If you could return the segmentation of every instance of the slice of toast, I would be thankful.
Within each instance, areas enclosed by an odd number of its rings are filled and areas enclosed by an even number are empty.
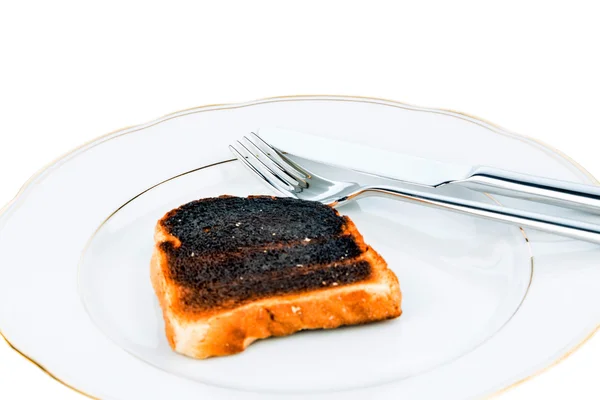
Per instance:
[[[380,255],[367,245],[351,220],[329,207],[318,203],[286,198],[259,196],[244,198],[225,196],[191,202],[167,213],[156,225],[155,246],[151,262],[151,280],[163,312],[167,339],[175,351],[196,359],[239,353],[257,339],[287,335],[306,329],[325,329],[398,317],[401,313],[401,295],[397,278]]]

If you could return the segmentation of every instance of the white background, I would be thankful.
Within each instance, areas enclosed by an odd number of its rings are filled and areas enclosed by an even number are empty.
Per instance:
[[[456,109],[487,119],[519,133],[538,138],[574,158],[594,175],[600,178],[600,66],[598,9],[590,2],[496,2],[407,3],[370,1],[235,2],[219,1],[159,4],[103,1],[92,6],[85,2],[0,2],[0,204],[10,201],[22,184],[38,169],[79,144],[122,127],[147,121],[170,112],[199,105],[245,101],[270,96],[298,94],[344,94],[387,98],[423,106]],[[544,374],[497,397],[503,400],[532,399],[600,399],[600,333],[565,361]],[[0,399],[83,399],[51,379],[0,342]]]

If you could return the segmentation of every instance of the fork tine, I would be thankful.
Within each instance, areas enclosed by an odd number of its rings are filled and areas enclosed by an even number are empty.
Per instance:
[[[252,172],[261,177],[264,182],[277,191],[285,195],[294,197],[293,192],[295,192],[295,187],[284,181],[263,165],[242,143],[238,141],[236,146],[228,146],[237,159]]]
[[[272,159],[278,158],[278,165],[282,168],[287,172],[295,177],[304,181],[311,178],[311,174],[303,168],[287,157],[280,151],[274,147],[269,144],[257,134],[251,131],[252,136],[263,146],[266,147],[268,156]]]
[[[252,152],[261,161],[274,173],[292,185],[304,188],[309,187],[303,178],[298,177],[299,173],[293,175],[287,171],[285,167],[277,160],[258,146],[255,142],[254,142],[245,136],[243,138],[246,148]]]
[[[301,191],[302,190],[297,181],[293,179],[291,179],[286,175],[282,173],[276,168],[271,167],[261,160],[261,158],[255,153],[245,144],[241,141],[237,141],[238,145],[242,147],[245,152],[249,155],[247,161],[260,170],[264,173],[267,173],[271,179],[276,179],[276,183],[282,186],[286,189],[295,192]]]
[[[291,196],[291,194],[288,190],[281,187],[274,183],[264,174],[247,161],[247,157],[242,154],[238,149],[231,145],[230,144],[229,149],[234,155],[248,170],[254,174],[258,175],[263,183],[267,185],[272,189],[281,194],[287,196]]]

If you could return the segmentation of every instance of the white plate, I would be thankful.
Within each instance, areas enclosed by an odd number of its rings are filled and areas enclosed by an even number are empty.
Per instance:
[[[447,111],[425,109],[382,100],[345,97],[298,97],[270,99],[244,104],[198,108],[169,115],[151,123],[113,133],[77,149],[35,176],[0,216],[0,326],[3,336],[17,349],[62,382],[90,396],[101,398],[253,399],[299,397],[342,399],[366,398],[465,399],[494,393],[557,361],[597,329],[600,318],[600,271],[595,265],[600,251],[593,245],[410,204],[371,197],[339,209],[353,219],[369,244],[382,254],[401,281],[404,314],[397,320],[329,331],[314,331],[258,342],[239,355],[198,361],[171,352],[164,336],[162,319],[149,280],[149,261],[154,223],[166,211],[192,199],[225,194],[244,195],[269,193],[235,161],[230,163],[229,143],[259,126],[275,126],[438,160],[486,165],[585,183],[594,182],[581,168],[554,150],[471,117]]]

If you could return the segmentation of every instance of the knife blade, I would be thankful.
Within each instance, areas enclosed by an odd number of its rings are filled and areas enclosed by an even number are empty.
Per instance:
[[[450,181],[468,178],[474,171],[473,166],[446,163],[388,151],[375,147],[344,141],[331,139],[320,136],[283,129],[282,128],[260,128],[256,133],[273,146],[296,156],[358,171],[419,185],[436,187]]]

